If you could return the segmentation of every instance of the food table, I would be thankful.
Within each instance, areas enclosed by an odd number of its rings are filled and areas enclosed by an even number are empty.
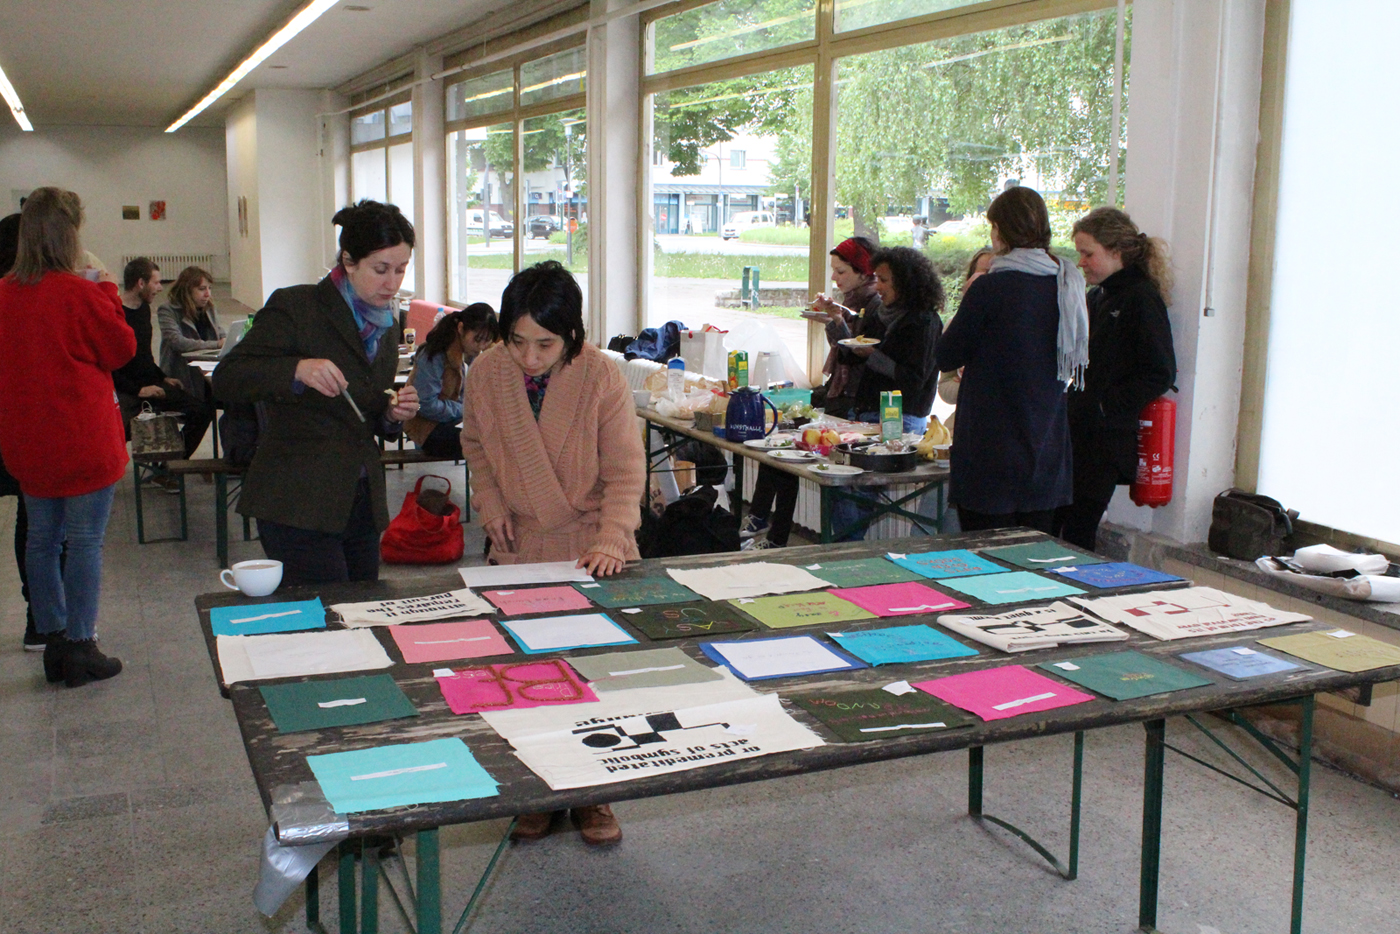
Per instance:
[[[1300,752],[1295,757],[1236,717],[1236,721],[1297,775],[1297,793],[1290,796],[1254,772],[1272,791],[1252,786],[1296,811],[1293,931],[1300,931],[1307,820],[1313,695],[1400,678],[1400,664],[1351,673],[1312,665],[1247,680],[1234,680],[1204,669],[1191,669],[1204,683],[1191,689],[1119,701],[1098,698],[1064,707],[982,722],[973,716],[967,728],[899,734],[864,742],[832,742],[833,734],[795,703],[803,698],[998,668],[1010,664],[1069,664],[1102,653],[1127,649],[1186,668],[1172,657],[1186,651],[1238,646],[1256,639],[1326,629],[1312,620],[1250,631],[1162,642],[1133,631],[1126,642],[1065,646],[1007,655],[966,639],[976,655],[752,682],[750,688],[780,697],[783,710],[821,736],[827,744],[620,782],[554,791],[519,760],[511,748],[480,716],[451,714],[433,673],[434,663],[405,664],[384,626],[370,630],[395,663],[388,671],[419,713],[415,718],[281,734],[273,722],[259,686],[313,680],[302,678],[234,684],[228,689],[260,795],[270,808],[278,789],[299,786],[313,778],[306,756],[453,737],[461,738],[499,787],[497,796],[354,813],[344,817],[350,840],[340,845],[341,931],[356,931],[355,860],[363,854],[362,894],[366,931],[378,900],[378,862],[362,842],[383,835],[417,834],[416,931],[433,934],[442,930],[437,828],[447,825],[765,780],[869,762],[964,749],[969,750],[969,815],[1008,829],[1033,847],[1069,880],[1077,873],[1080,772],[1085,730],[1141,722],[1146,732],[1139,925],[1155,930],[1159,868],[1167,718],[1262,704],[1296,702],[1301,706]],[[1071,734],[1075,746],[1070,853],[1062,862],[1023,831],[982,812],[983,746],[1051,734]],[[913,551],[985,548],[1046,541],[1046,536],[1027,530],[1002,530],[941,538],[785,548],[783,562],[796,567],[881,556],[894,546]],[[461,579],[449,572],[416,579],[289,589],[256,602],[320,597],[326,604],[407,597],[460,589]],[[746,563],[747,556],[729,554],[643,561],[620,575],[622,579],[665,576],[665,568],[705,568]],[[195,602],[217,676],[221,677],[210,615],[212,608],[253,603],[230,591],[200,596]],[[897,623],[933,623],[933,613],[845,624],[838,629],[853,631]],[[1098,591],[1092,595],[1168,591],[1188,584],[1176,582]],[[466,920],[508,841],[504,838],[461,917]],[[315,873],[307,879],[308,923],[320,923]],[[697,639],[683,638],[666,642],[708,666]],[[638,651],[658,644],[632,626]],[[828,624],[793,630],[808,635],[834,628]],[[585,648],[562,654],[569,659],[598,653]],[[786,634],[759,631],[740,636],[761,638]],[[966,612],[998,612],[1014,606]],[[628,616],[614,616],[626,628]]]
[[[805,463],[777,458],[768,451],[718,437],[711,432],[697,429],[691,420],[682,420],[662,415],[653,408],[639,408],[636,413],[647,422],[648,472],[655,454],[674,449],[675,442],[653,450],[650,435],[656,430],[701,442],[733,455],[734,490],[731,496],[732,511],[737,516],[741,515],[744,461],[749,460],[810,481],[818,486],[820,497],[820,542],[830,543],[887,515],[899,515],[929,530],[942,531],[949,469],[925,461],[912,470],[895,473],[868,471],[852,476],[822,473],[809,469]],[[832,506],[837,499],[854,500],[874,508],[870,515],[850,528],[833,529]],[[936,507],[932,515],[914,511],[927,493],[933,497]],[[874,492],[878,498],[873,500],[855,494],[857,490]],[[891,495],[890,489],[913,486],[914,490]],[[829,463],[825,458],[814,463]],[[916,508],[904,508],[912,502]]]

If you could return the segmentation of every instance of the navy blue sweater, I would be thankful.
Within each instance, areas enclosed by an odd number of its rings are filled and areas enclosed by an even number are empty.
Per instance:
[[[951,465],[950,501],[964,508],[993,515],[1049,510],[1072,502],[1072,460],[1065,387],[1057,377],[1056,341],[1059,317],[1056,277],[1006,271],[985,275],[972,284],[937,347],[937,361],[940,372],[966,367],[959,390]]]

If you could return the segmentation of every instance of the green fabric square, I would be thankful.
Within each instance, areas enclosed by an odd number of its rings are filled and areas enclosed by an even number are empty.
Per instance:
[[[1120,652],[1039,664],[1041,669],[1100,694],[1118,700],[1124,700],[1209,685],[1213,682],[1159,660],[1134,651]]]
[[[706,601],[697,601],[693,603],[623,608],[617,611],[616,620],[641,632],[651,639],[658,640],[705,637],[716,635],[755,631],[757,624],[741,615],[726,604]]]
[[[945,730],[969,725],[971,721],[966,714],[946,703],[920,691],[897,696],[881,689],[833,692],[793,698],[797,704],[817,718],[844,742],[866,742],[879,739],[891,739],[915,733]]]
[[[916,582],[926,580],[923,576],[880,557],[824,562],[800,566],[837,588],[850,588],[891,583]]]
[[[699,599],[699,595],[668,577],[646,577],[633,579],[609,580],[572,584],[578,591],[590,600],[604,607],[613,608],[688,602]]]
[[[279,732],[287,733],[332,727],[363,724],[407,717],[418,716],[418,711],[389,674],[261,686],[260,691]]]
[[[1053,541],[1040,541],[1026,544],[980,549],[982,555],[1019,567],[1035,570],[1045,570],[1059,567],[1106,563],[1107,560]]]

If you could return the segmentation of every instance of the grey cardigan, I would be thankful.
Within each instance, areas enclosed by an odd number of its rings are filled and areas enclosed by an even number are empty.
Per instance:
[[[180,379],[187,390],[198,398],[205,396],[204,376],[195,368],[181,355],[192,351],[219,349],[219,342],[200,339],[195,325],[186,318],[181,307],[169,304],[162,304],[157,313],[162,338],[160,366],[165,373]],[[211,307],[207,313],[210,321],[221,339],[226,336],[226,330],[219,322],[216,310]]]

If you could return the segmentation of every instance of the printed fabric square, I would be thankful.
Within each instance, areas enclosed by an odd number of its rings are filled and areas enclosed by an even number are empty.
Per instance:
[[[571,586],[550,586],[534,588],[486,591],[482,595],[501,610],[504,615],[513,616],[548,613],[559,613],[592,608],[592,603]]]
[[[1211,685],[1211,681],[1136,651],[1124,651],[1073,659],[1043,663],[1039,667],[1058,676],[1116,700],[1124,700]]]
[[[763,597],[732,599],[731,604],[771,628],[787,628],[876,618],[874,614],[852,603],[826,592],[816,592]]]
[[[981,549],[982,554],[1002,562],[1030,570],[1042,570],[1070,566],[1080,566],[1106,563],[1106,559],[1072,548],[1055,541],[1041,541],[1025,544]]]
[[[307,762],[327,799],[336,813],[345,814],[427,803],[491,797],[498,794],[498,785],[480,765],[464,742],[456,737],[425,742],[391,745],[337,753],[307,756]]]
[[[879,629],[826,634],[844,649],[872,665],[907,663],[937,659],[978,655],[977,651],[926,625],[911,625]]]
[[[987,560],[969,550],[948,550],[914,554],[889,553],[889,560],[926,578],[938,579],[987,574],[1003,571],[1003,567]]]
[[[925,693],[916,691],[897,696],[880,689],[869,690],[830,692],[793,698],[798,705],[818,719],[844,742],[862,742],[899,737],[913,733],[936,731],[968,726],[972,723],[967,715]]]
[[[475,713],[488,710],[501,710],[598,701],[593,691],[563,659],[553,659],[543,661],[473,667],[456,670],[449,668],[437,670],[434,674],[448,706],[457,714]]]
[[[852,588],[882,584],[924,580],[923,576],[882,557],[832,561],[802,565],[805,570],[818,574],[835,588]]]
[[[1084,594],[1082,589],[1027,571],[1020,571],[946,581],[942,586],[967,594],[984,603],[994,605],[1045,600],[1067,595]]]
[[[911,684],[915,687],[989,721],[1038,712],[1095,700],[1094,696],[1072,689],[1023,667],[1012,665],[982,670]]]
[[[1081,566],[1052,568],[1053,573],[1099,589],[1115,588],[1183,581],[1180,577],[1122,561]]]
[[[573,584],[574,588],[596,604],[609,608],[632,607],[649,605],[683,603],[700,599],[698,594],[668,577],[647,577],[634,579],[608,580]]]
[[[758,624],[747,618],[727,604],[707,601],[698,601],[693,603],[621,608],[618,619],[637,629],[653,640],[690,638],[753,631],[758,628]]]
[[[410,664],[515,654],[512,647],[489,620],[479,619],[460,622],[412,624],[393,626],[390,632],[406,663]]]
[[[945,594],[925,584],[912,582],[905,582],[846,589],[842,588],[832,589],[830,593],[865,609],[880,617],[884,617],[944,612],[970,607],[967,603]]]
[[[1184,653],[1177,657],[1218,672],[1233,680],[1243,680],[1264,675],[1299,669],[1303,665],[1243,646],[1235,646],[1196,652]]]
[[[366,676],[260,686],[259,690],[279,732],[287,733],[331,727],[355,725],[416,716],[418,711],[389,674]]]

